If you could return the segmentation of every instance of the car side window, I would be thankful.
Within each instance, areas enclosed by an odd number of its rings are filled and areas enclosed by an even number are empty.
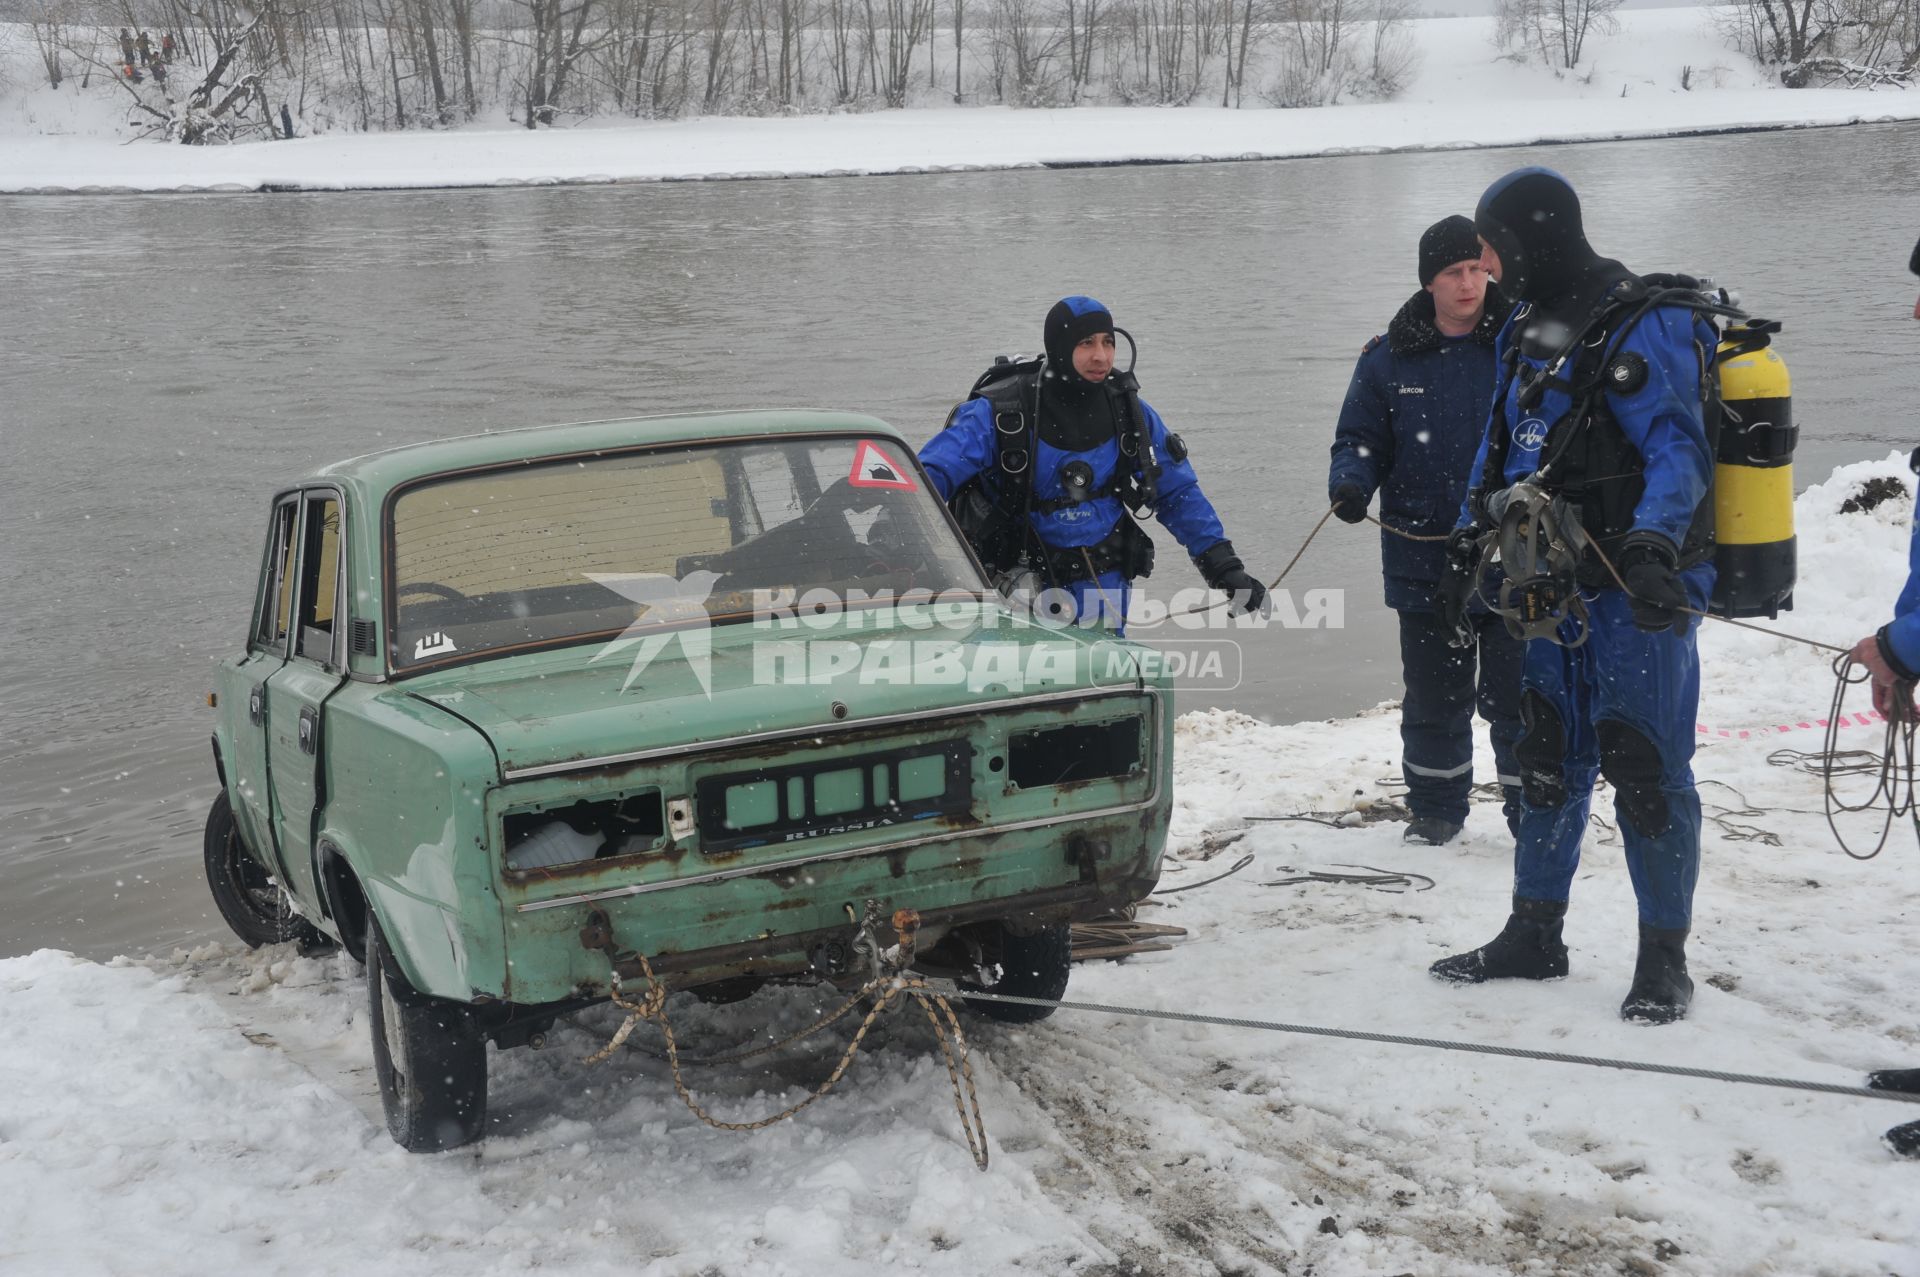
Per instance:
[[[256,646],[270,647],[283,645],[287,631],[293,575],[295,541],[293,530],[298,503],[296,499],[288,499],[275,507],[270,525],[266,557],[263,568],[259,614],[253,639]]]
[[[339,594],[340,501],[330,495],[310,494],[303,507],[301,537],[305,549],[300,561],[298,655],[324,663],[332,663],[335,657],[336,611]]]

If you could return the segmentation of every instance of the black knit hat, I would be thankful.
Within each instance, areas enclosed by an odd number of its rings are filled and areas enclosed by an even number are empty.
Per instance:
[[[1419,245],[1419,282],[1424,289],[1439,273],[1460,261],[1480,258],[1482,247],[1473,223],[1464,216],[1454,215],[1443,219],[1428,228],[1421,237]]]
[[[1050,309],[1044,324],[1044,346],[1049,363],[1057,374],[1064,375],[1073,371],[1072,352],[1081,341],[1100,333],[1112,333],[1114,329],[1113,317],[1103,304],[1088,296],[1077,295],[1064,298]]]

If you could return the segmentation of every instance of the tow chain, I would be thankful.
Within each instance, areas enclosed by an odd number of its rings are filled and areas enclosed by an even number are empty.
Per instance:
[[[647,981],[647,990],[638,1002],[625,997],[617,965],[611,979],[611,1002],[628,1014],[607,1045],[584,1059],[587,1065],[599,1065],[619,1050],[642,1022],[655,1021],[662,1029],[675,1092],[688,1109],[705,1124],[719,1130],[750,1132],[763,1130],[798,1114],[828,1094],[843,1079],[877,1019],[907,998],[918,1004],[933,1027],[953,1088],[955,1105],[966,1141],[978,1169],[989,1167],[989,1147],[964,1033],[945,990],[909,972],[919,915],[910,910],[899,910],[893,920],[900,942],[891,952],[891,971],[880,971],[837,1010],[808,1027],[775,1043],[738,1054],[685,1061],[689,1065],[710,1065],[754,1058],[796,1043],[838,1021],[864,998],[873,1001],[855,1034],[826,1080],[805,1098],[779,1112],[752,1122],[726,1122],[715,1117],[694,1098],[684,1078],[677,1039],[664,1007],[669,991],[660,983],[644,953],[633,953]]]

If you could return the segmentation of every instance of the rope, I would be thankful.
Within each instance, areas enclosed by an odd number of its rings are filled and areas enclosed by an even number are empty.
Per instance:
[[[1194,883],[1173,887],[1161,888],[1149,893],[1155,895],[1174,894],[1199,888],[1218,882],[1237,873],[1253,863],[1255,857],[1251,854],[1247,854],[1234,863],[1229,869],[1213,877]]]
[[[1310,871],[1290,877],[1259,884],[1263,886],[1282,886],[1309,883],[1334,884],[1356,884],[1392,890],[1395,895],[1410,890],[1417,892],[1430,890],[1436,885],[1434,878],[1409,871],[1391,871],[1358,864],[1341,864],[1339,867],[1368,870],[1366,874],[1340,874],[1323,871]],[[1415,880],[1425,885],[1416,887]]]
[[[969,1149],[978,1168],[985,1171],[989,1163],[987,1139],[963,1030],[946,996],[919,977],[902,975],[872,980],[837,1012],[775,1045],[743,1054],[736,1058],[751,1058],[819,1031],[849,1010],[861,997],[872,996],[875,1001],[828,1078],[807,1097],[776,1114],[748,1123],[724,1122],[712,1116],[692,1095],[683,1078],[677,1040],[664,1008],[668,990],[658,982],[645,955],[635,954],[648,981],[647,993],[636,1003],[625,998],[617,970],[611,984],[611,1001],[629,1014],[607,1045],[586,1058],[587,1065],[601,1064],[619,1049],[642,1021],[657,1021],[664,1035],[674,1087],[680,1099],[703,1123],[716,1129],[740,1132],[760,1131],[796,1115],[829,1093],[846,1074],[873,1024],[900,999],[910,997],[919,1005],[933,1027],[954,1091],[955,1104]]]
[[[1330,505],[1317,522],[1278,576],[1266,585],[1269,592],[1277,589],[1300,560],[1334,512],[1334,507]],[[1222,606],[1231,600],[1214,600],[1203,606],[1187,608],[1179,612],[1170,613],[1170,617],[1202,615]]]
[[[1916,724],[1911,706],[1911,693],[1904,685],[1895,688],[1881,752],[1838,748],[1838,733],[1848,689],[1871,679],[1848,652],[1834,661],[1836,680],[1821,751],[1813,753],[1779,749],[1768,756],[1769,765],[1788,766],[1822,778],[1825,817],[1836,842],[1850,858],[1863,861],[1877,857],[1887,844],[1895,820],[1906,815],[1920,839],[1920,797],[1916,796],[1915,755]],[[1883,826],[1871,851],[1856,852],[1841,833],[1835,818],[1838,813],[1857,813],[1884,810]],[[1874,776],[1874,789],[1862,803],[1847,803],[1836,793],[1836,776]]]
[[[1390,525],[1368,513],[1365,517],[1367,521],[1379,527],[1385,532],[1413,542],[1430,543],[1446,542],[1449,538],[1451,533],[1432,535],[1416,534]]]
[[[969,1001],[990,1001],[1226,1027],[1463,1052],[1503,1057],[1641,1072],[1714,1081],[1920,1104],[1920,1094],[1664,1064],[1543,1051],[1483,1043],[1454,1041],[1194,1013],[966,991],[954,995]]]
[[[1776,638],[1802,644],[1815,649],[1846,655],[1849,649],[1730,617],[1700,610],[1678,604],[1670,609],[1698,618],[1715,620]],[[1608,555],[1602,550],[1597,541],[1589,538],[1587,544],[1599,559],[1616,585],[1630,598],[1638,598],[1626,585],[1622,576]]]

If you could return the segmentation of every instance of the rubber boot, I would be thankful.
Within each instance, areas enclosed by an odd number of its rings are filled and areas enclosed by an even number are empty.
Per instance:
[[[1440,846],[1447,844],[1461,832],[1463,826],[1440,817],[1423,816],[1416,817],[1409,822],[1403,834],[1403,842]]]
[[[1920,1119],[1891,1128],[1883,1135],[1882,1140],[1898,1157],[1920,1159]]]
[[[1914,1069],[1893,1069],[1876,1071],[1868,1075],[1866,1086],[1871,1089],[1915,1093],[1920,1093],[1920,1068]]]
[[[1430,966],[1430,975],[1451,983],[1473,984],[1495,979],[1521,979],[1542,980],[1562,978],[1569,974],[1568,953],[1561,937],[1567,902],[1513,897],[1513,911],[1499,935],[1481,948],[1442,959]]]
[[[1693,983],[1687,972],[1684,949],[1688,928],[1660,929],[1642,923],[1634,979],[1620,1009],[1621,1019],[1652,1024],[1667,1024],[1686,1018],[1693,990]]]

